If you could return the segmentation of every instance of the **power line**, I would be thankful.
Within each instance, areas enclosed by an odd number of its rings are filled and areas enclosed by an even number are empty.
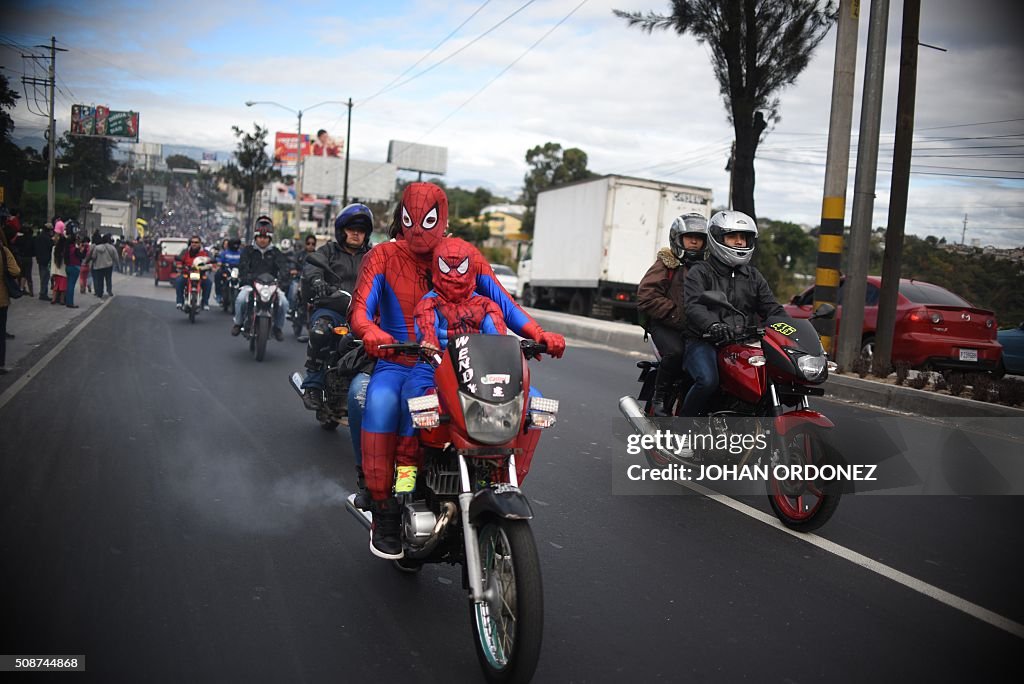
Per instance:
[[[446,42],[451,38],[492,1],[486,0],[461,23],[450,32],[444,38],[413,64],[398,75],[374,94],[364,99],[360,102],[360,106],[364,105],[371,101],[379,95],[387,90],[393,84],[415,68],[433,54]]]
[[[486,36],[498,28],[510,19],[536,1],[537,0],[528,0],[528,1],[478,36],[469,42],[430,66],[406,79],[388,88],[383,89],[373,97],[396,89],[422,76],[448,61]]]
[[[949,128],[964,127],[997,124],[1013,122],[1024,121],[1024,118],[1013,118],[1004,120],[956,124],[915,129],[919,131],[928,130],[937,130]]]

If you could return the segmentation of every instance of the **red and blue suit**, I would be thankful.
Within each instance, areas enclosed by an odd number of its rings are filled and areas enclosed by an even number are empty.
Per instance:
[[[402,414],[401,390],[416,363],[379,346],[399,341],[410,342],[416,339],[413,317],[416,305],[431,288],[430,277],[432,256],[447,226],[448,204],[444,189],[429,183],[410,183],[394,213],[398,234],[395,240],[377,245],[363,259],[349,318],[352,328],[361,339],[368,354],[379,359],[368,386],[362,424],[362,455],[367,487],[374,501],[382,501],[390,497],[393,485],[397,438]],[[494,302],[508,327],[522,336],[546,343],[553,356],[562,356],[565,344],[561,335],[546,332],[521,309],[498,282],[490,266],[478,250],[473,249],[471,260],[475,274],[475,291]]]

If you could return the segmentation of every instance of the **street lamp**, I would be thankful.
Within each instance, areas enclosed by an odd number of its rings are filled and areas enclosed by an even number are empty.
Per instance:
[[[324,101],[302,109],[296,110],[273,101],[245,101],[246,106],[251,107],[255,105],[272,105],[297,115],[297,155],[295,189],[296,189],[295,208],[296,238],[301,231],[300,224],[302,188],[302,119],[304,111],[308,111],[327,104],[342,104],[348,106],[349,134],[350,131],[352,101],[350,97],[347,102],[343,101]],[[346,152],[345,187],[344,192],[347,196],[348,153],[349,141],[345,140]]]

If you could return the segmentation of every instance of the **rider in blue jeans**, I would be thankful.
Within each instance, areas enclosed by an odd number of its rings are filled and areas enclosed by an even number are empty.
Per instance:
[[[683,402],[681,413],[685,416],[699,416],[705,412],[707,404],[719,386],[716,345],[731,340],[735,330],[757,322],[749,319],[755,313],[763,319],[784,313],[783,307],[775,298],[763,275],[749,263],[756,247],[757,227],[752,218],[739,211],[720,211],[711,218],[708,227],[708,260],[692,265],[686,276],[684,286],[684,306],[687,317],[685,367],[694,381]],[[729,301],[741,314],[718,307],[711,309],[699,301],[704,292],[714,290],[725,293]]]

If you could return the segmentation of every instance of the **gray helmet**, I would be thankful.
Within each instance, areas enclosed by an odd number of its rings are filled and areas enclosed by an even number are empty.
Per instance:
[[[688,261],[698,261],[704,259],[708,241],[708,221],[703,215],[696,213],[689,213],[676,218],[671,225],[669,239],[671,249],[677,258]],[[699,235],[704,238],[704,244],[699,250],[685,250],[682,237],[687,234]]]
[[[739,211],[718,211],[709,221],[709,239],[708,243],[711,256],[730,267],[735,267],[748,264],[754,252],[758,231],[755,223],[751,217]],[[745,233],[748,237],[746,247],[742,248],[725,246],[724,237],[728,233]]]

